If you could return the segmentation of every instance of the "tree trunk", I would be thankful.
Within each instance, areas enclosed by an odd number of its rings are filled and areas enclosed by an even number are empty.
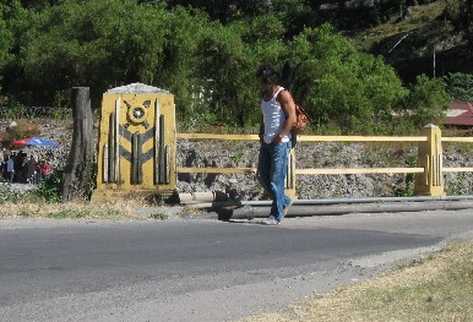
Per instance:
[[[91,108],[90,91],[88,87],[73,87],[72,92],[73,116],[73,138],[68,163],[64,172],[64,181],[62,189],[62,197],[64,201],[86,197],[90,192],[92,186],[93,160],[93,116]]]

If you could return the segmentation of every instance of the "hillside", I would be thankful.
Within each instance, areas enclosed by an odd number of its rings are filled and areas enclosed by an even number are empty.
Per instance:
[[[138,82],[166,89],[175,95],[176,111],[183,128],[191,129],[221,126],[226,129],[258,128],[260,91],[257,70],[261,65],[271,65],[280,76],[279,82],[288,88],[313,119],[312,130],[317,133],[390,134],[401,131],[411,133],[443,116],[452,96],[440,78],[431,79],[433,47],[437,52],[437,76],[456,71],[466,72],[473,69],[466,50],[473,41],[460,31],[473,28],[473,9],[463,0],[436,1],[426,4],[430,0],[414,1],[395,0],[370,2],[361,0],[316,3],[306,0],[243,1],[150,1],[122,0],[64,1],[47,0],[35,6],[32,1],[16,1],[8,5],[0,5],[0,33],[0,118],[65,116],[70,112],[70,89],[75,86],[90,86],[93,107],[99,109],[101,96],[108,88]],[[464,80],[473,75],[461,75],[454,88],[466,92]],[[402,120],[393,120],[393,115],[406,115]],[[407,6],[415,2],[423,5]],[[419,74],[427,75],[417,80]]]
[[[441,76],[451,72],[473,72],[473,65],[467,51],[465,35],[456,29],[454,18],[450,12],[452,8],[447,8],[447,1],[436,1],[429,4],[409,7],[407,19],[392,18],[386,23],[370,28],[356,32],[351,35],[359,48],[384,57],[386,62],[394,66],[404,81],[414,81],[416,76],[422,73],[433,76],[433,53],[435,47],[436,55],[436,76]]]

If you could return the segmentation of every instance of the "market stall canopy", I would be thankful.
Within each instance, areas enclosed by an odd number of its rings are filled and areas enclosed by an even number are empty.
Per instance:
[[[35,147],[44,148],[55,149],[59,147],[59,143],[53,140],[45,138],[37,137],[32,137],[30,138],[29,138],[18,140],[13,141],[13,145],[18,146],[24,146]]]

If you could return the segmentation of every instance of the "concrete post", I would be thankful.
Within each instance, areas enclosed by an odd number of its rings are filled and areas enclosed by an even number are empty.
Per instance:
[[[423,142],[419,144],[417,163],[417,166],[425,168],[424,173],[416,174],[415,187],[416,196],[428,196],[439,197],[445,195],[443,180],[443,163],[442,159],[443,155],[442,151],[441,134],[440,128],[432,124],[429,124],[423,128],[423,133],[427,138],[427,142]]]
[[[97,188],[94,194],[94,200],[118,198],[128,198],[128,196],[151,196],[157,193],[167,195],[176,190],[176,129],[174,96],[167,91],[140,83],[135,83],[109,90],[103,95],[101,113],[97,163]]]

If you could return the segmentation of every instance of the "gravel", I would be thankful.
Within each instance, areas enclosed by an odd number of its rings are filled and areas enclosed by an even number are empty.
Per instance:
[[[318,176],[298,176],[297,187],[299,198],[304,199],[335,197],[355,197],[390,196],[402,194],[403,190],[408,191],[412,185],[412,176],[408,177],[401,175],[320,175]],[[296,162],[298,168],[306,168],[323,167],[327,168],[344,167],[376,167],[387,166],[393,155],[402,154],[405,158],[396,158],[394,164],[390,161],[390,166],[407,166],[408,160],[416,153],[414,149],[410,150],[388,149],[374,149],[358,144],[351,145],[343,144],[301,144],[296,147]],[[259,144],[254,142],[250,143],[220,142],[200,142],[178,141],[178,160],[179,166],[194,167],[198,166],[217,167],[256,167]],[[220,191],[238,199],[247,200],[258,200],[264,198],[263,190],[256,181],[254,175],[191,175],[183,174],[179,176],[178,189],[183,192],[200,191]]]

